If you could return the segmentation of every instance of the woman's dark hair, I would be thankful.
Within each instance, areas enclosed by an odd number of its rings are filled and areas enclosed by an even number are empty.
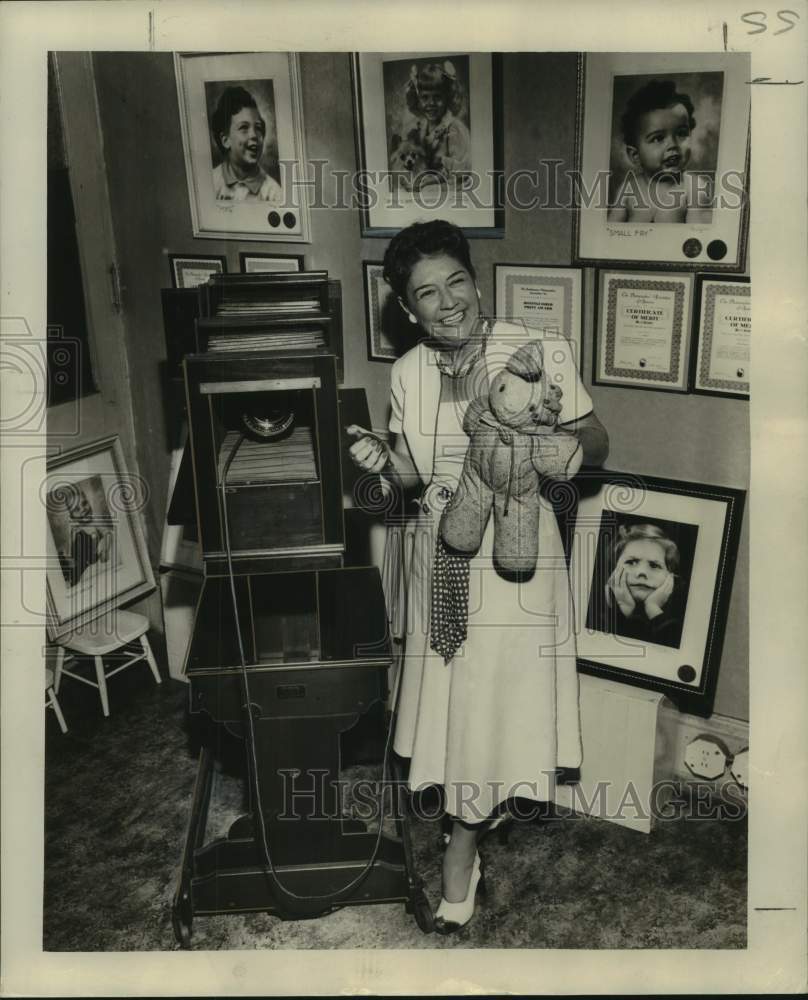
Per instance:
[[[650,540],[659,544],[665,553],[666,567],[670,573],[674,573],[679,569],[680,557],[678,547],[674,541],[668,537],[662,529],[656,525],[648,523],[649,524],[638,524],[628,527],[621,525],[618,531],[618,538],[614,547],[614,557],[616,562],[628,544],[633,541],[640,540]]]
[[[689,119],[689,127],[692,131],[696,124],[694,116],[694,105],[688,95],[676,91],[676,84],[672,81],[652,80],[634,93],[629,99],[621,119],[621,129],[626,145],[637,146],[637,129],[640,117],[650,111],[667,108],[680,104],[686,109]]]
[[[221,141],[221,135],[229,131],[231,118],[245,107],[252,108],[258,111],[257,103],[251,93],[241,86],[233,86],[225,89],[220,96],[215,109],[211,118],[211,127],[215,141],[221,153],[226,153]]]
[[[398,297],[404,300],[409,279],[413,269],[421,259],[439,254],[445,254],[453,258],[466,269],[474,279],[475,275],[467,239],[459,228],[446,220],[435,220],[429,222],[412,224],[395,235],[391,241],[384,256],[383,271],[384,278]]]

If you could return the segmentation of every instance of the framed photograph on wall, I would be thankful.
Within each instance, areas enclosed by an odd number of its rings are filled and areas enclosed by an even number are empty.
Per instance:
[[[259,53],[175,53],[175,67],[186,170],[194,236],[212,238],[310,242],[308,206],[306,200],[306,161],[297,55],[289,53],[267,52]]]
[[[595,336],[593,355],[593,383],[598,384],[687,393],[688,385],[693,279],[693,274],[609,271],[601,271],[598,276]]]
[[[239,252],[240,273],[260,273],[299,272],[304,270],[304,255],[268,254],[245,252]]]
[[[226,256],[212,255],[203,255],[187,256],[175,254],[169,254],[169,261],[171,273],[172,287],[176,289],[191,289],[205,283],[212,274],[227,273]]]
[[[360,206],[362,235],[388,237],[414,221],[445,217],[474,236],[504,236],[504,214],[495,177],[502,164],[501,89],[501,57],[488,53],[446,51],[434,53],[362,53],[353,55],[352,66],[357,153],[361,179]]]
[[[615,473],[605,473],[585,482],[587,493],[578,504],[572,545],[570,569],[575,605],[578,666],[585,672],[665,692],[682,710],[707,717],[712,710],[739,541],[745,494],[742,490]]]
[[[591,53],[581,58],[579,79],[578,172],[574,257],[581,263],[610,263],[619,265],[742,272],[745,263],[748,222],[747,188],[750,102],[750,57],[748,53]]]
[[[139,517],[146,498],[143,482],[127,472],[119,439],[115,435],[72,450],[49,461],[42,497],[46,508],[47,532],[47,622],[50,639],[57,638],[154,589],[155,585]]]
[[[709,274],[697,276],[694,314],[697,334],[693,351],[691,385],[694,393],[748,399],[750,389],[751,285],[747,277]]]
[[[527,326],[561,334],[572,343],[578,371],[582,365],[582,300],[583,290],[582,269],[567,267],[554,267],[514,264],[494,264],[495,312],[497,318],[507,320],[523,320]]]
[[[383,266],[381,262],[365,262],[363,266],[367,331],[367,360],[393,362],[399,357],[394,340],[389,335],[391,313],[395,310],[399,310],[391,289],[383,279]]]

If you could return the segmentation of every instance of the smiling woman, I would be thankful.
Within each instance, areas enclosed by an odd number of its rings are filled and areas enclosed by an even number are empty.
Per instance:
[[[540,563],[533,575],[519,582],[494,569],[494,519],[489,519],[476,555],[460,556],[441,541],[438,529],[442,513],[457,490],[469,444],[463,420],[473,404],[488,398],[490,384],[527,342],[540,340],[546,375],[558,403],[556,439],[579,437],[588,462],[603,460],[607,439],[579,377],[570,343],[562,336],[484,318],[467,240],[458,228],[443,220],[414,224],[393,237],[385,257],[384,275],[405,314],[423,339],[392,366],[390,430],[396,441],[393,448],[355,426],[348,430],[357,439],[351,450],[354,463],[370,474],[382,473],[395,488],[417,486],[423,491],[412,520],[406,582],[408,627],[398,701],[394,749],[399,756],[410,759],[408,782],[414,791],[434,784],[443,788],[446,811],[454,822],[443,862],[443,893],[435,929],[448,934],[472,919],[476,889],[484,874],[477,849],[478,837],[506,814],[508,801],[516,797],[542,802],[551,800],[557,767],[574,775],[581,762],[578,687],[569,585],[559,531],[551,505],[537,496]]]

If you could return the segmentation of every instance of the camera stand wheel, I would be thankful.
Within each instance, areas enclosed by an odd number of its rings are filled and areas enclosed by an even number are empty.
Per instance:
[[[424,934],[434,933],[434,917],[430,903],[423,889],[418,889],[410,898],[405,905],[406,912],[414,916],[417,925]]]
[[[172,924],[176,940],[183,950],[189,950],[191,946],[192,918],[191,899],[188,890],[181,888],[174,902],[172,909]]]

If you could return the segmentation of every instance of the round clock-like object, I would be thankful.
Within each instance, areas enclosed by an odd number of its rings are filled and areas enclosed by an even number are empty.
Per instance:
[[[264,414],[242,413],[242,420],[246,433],[254,439],[266,441],[278,439],[287,435],[293,428],[295,417],[294,412],[270,411]]]

